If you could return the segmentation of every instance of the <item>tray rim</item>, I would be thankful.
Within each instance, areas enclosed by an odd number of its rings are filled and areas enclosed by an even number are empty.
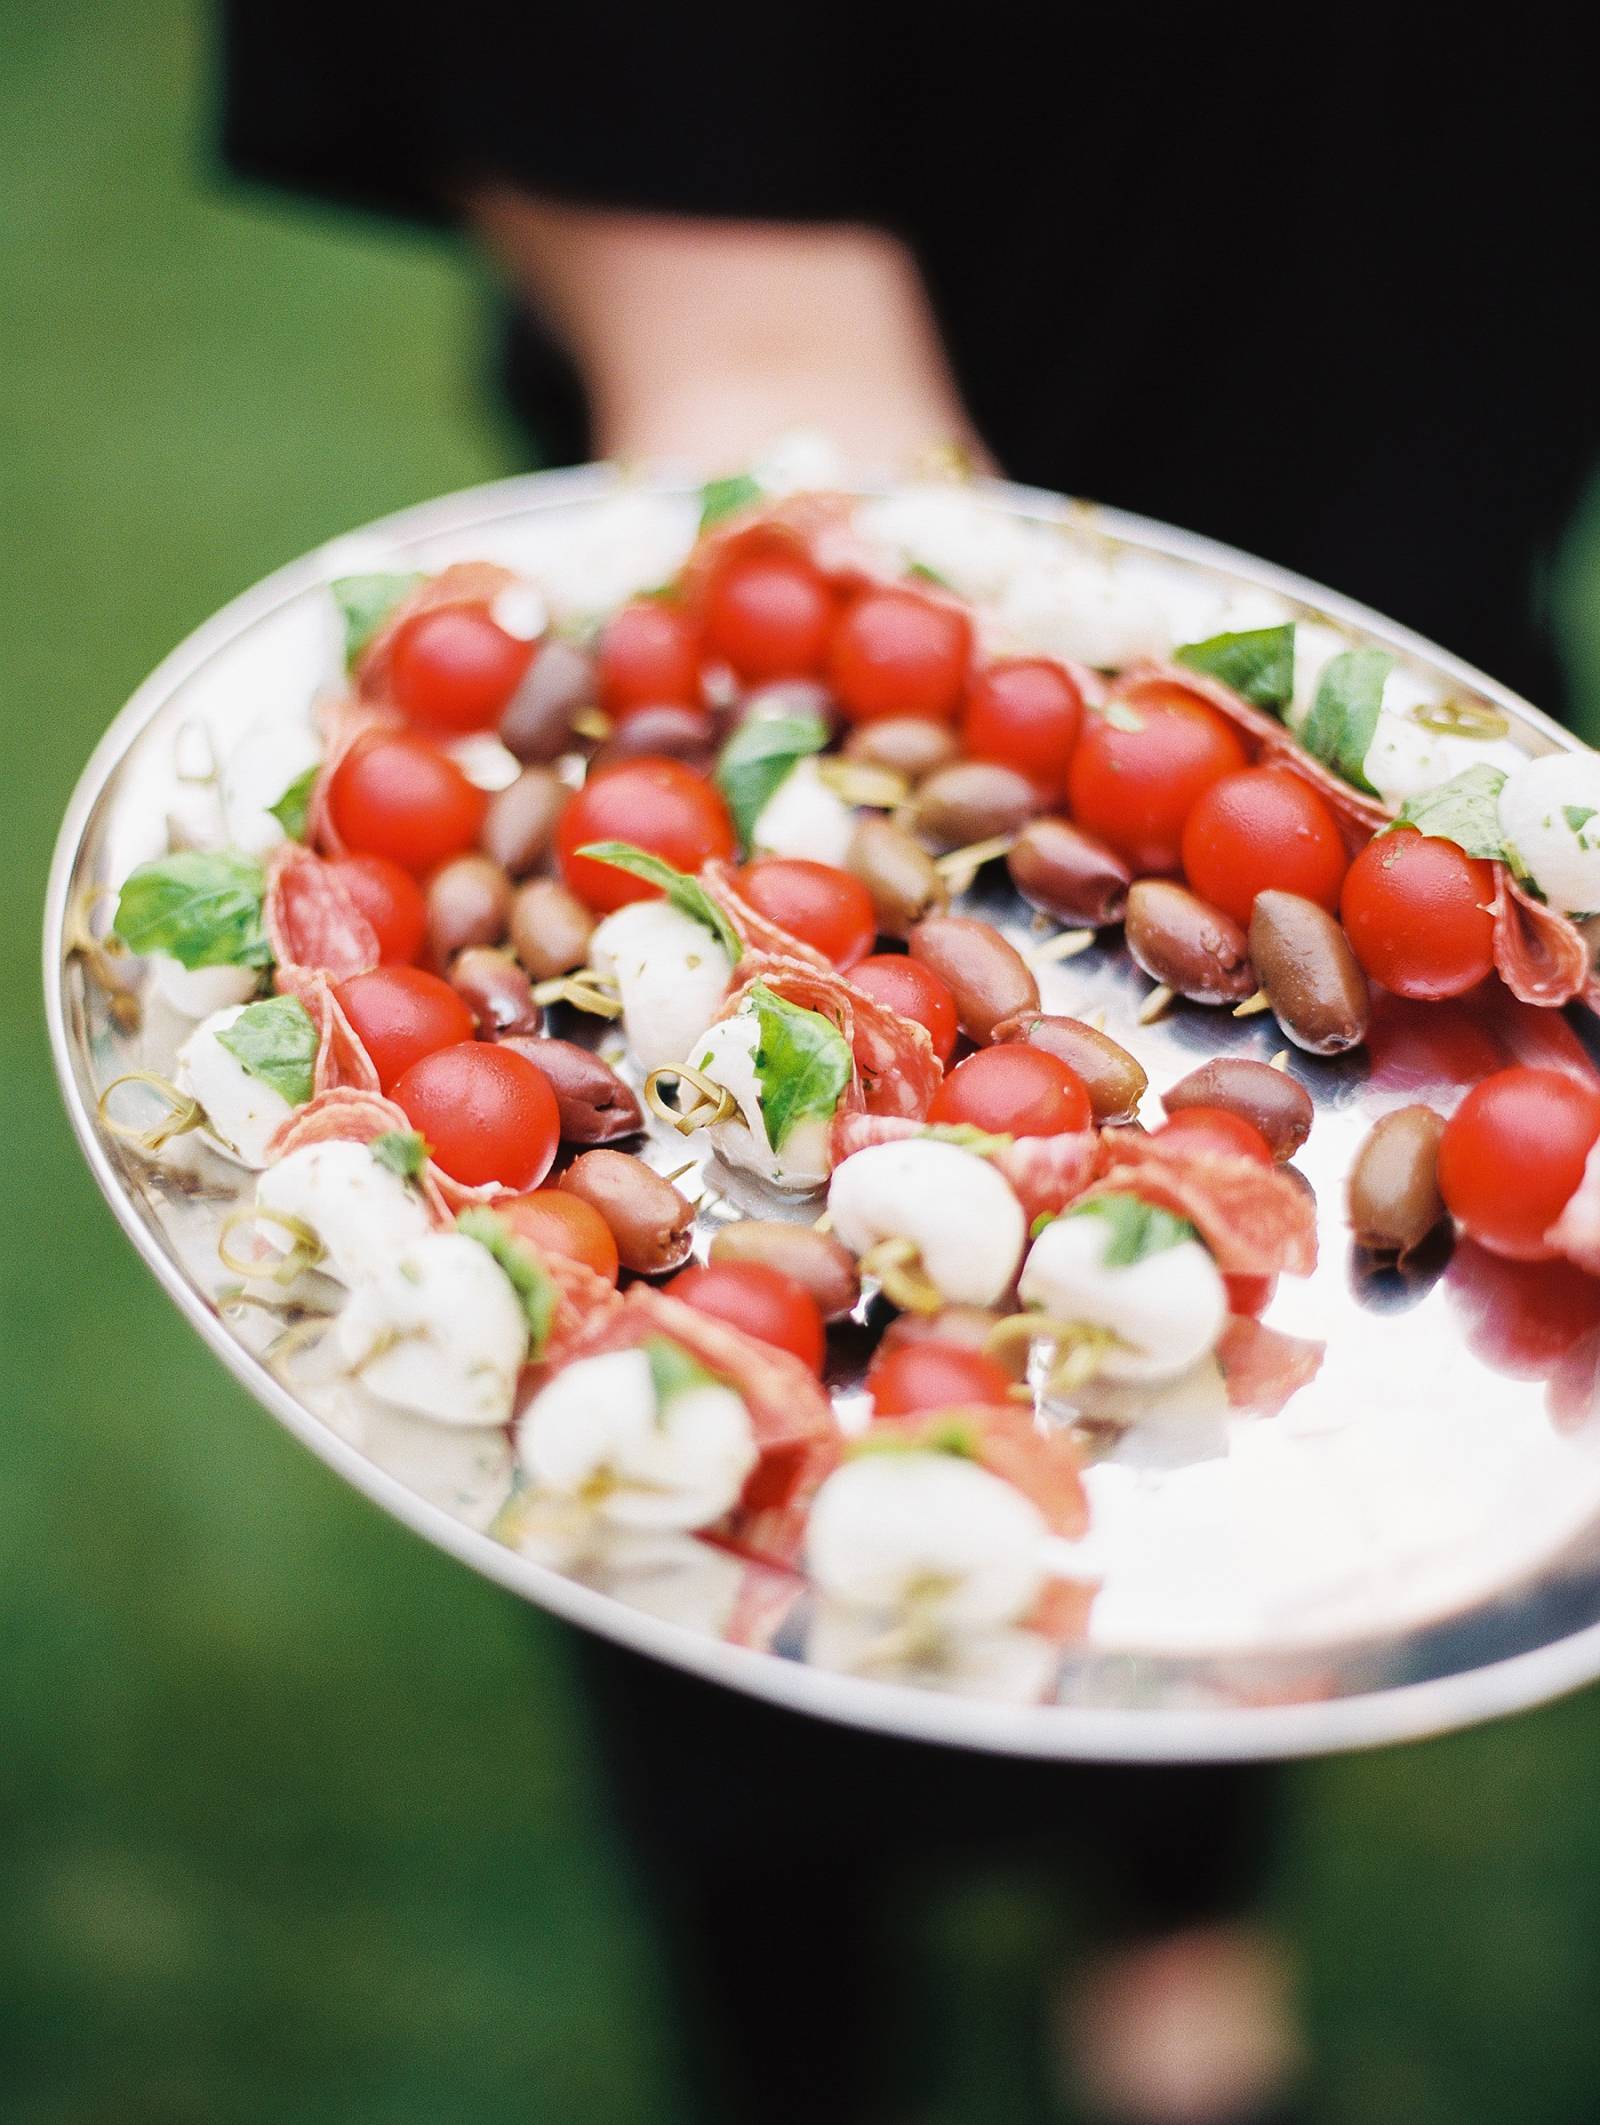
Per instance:
[[[77,863],[87,829],[118,766],[175,692],[239,633],[332,578],[334,554],[353,540],[405,542],[439,537],[538,509],[638,492],[680,494],[699,487],[702,469],[662,461],[628,470],[605,464],[517,474],[414,504],[332,537],[243,590],[182,639],[135,690],[96,745],[74,786],[56,840],[45,897],[42,945],[45,1016],[57,1084],[80,1149],[119,1226],[183,1318],[232,1375],[287,1431],[376,1508],[492,1582],[567,1621],[702,1678],[796,1711],[909,1739],[1009,1755],[1062,1760],[1189,1763],[1304,1757],[1415,1740],[1527,1708],[1573,1691],[1600,1675],[1600,1622],[1511,1657],[1442,1677],[1310,1702],[1179,1709],[1003,1704],[837,1673],[709,1637],[646,1613],[522,1556],[413,1492],[318,1420],[239,1342],[161,1244],[114,1163],[84,1092],[68,1018],[66,922]],[[1483,695],[1564,749],[1577,749],[1573,734],[1489,675],[1353,599],[1215,540],[1138,515],[1017,483],[984,479],[968,488],[1032,518],[1086,527],[1161,557],[1221,569],[1236,580],[1292,598]],[[846,491],[872,494],[906,481],[853,475]]]

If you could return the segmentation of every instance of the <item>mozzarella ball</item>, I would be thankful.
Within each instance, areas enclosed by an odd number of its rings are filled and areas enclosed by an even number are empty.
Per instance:
[[[592,966],[616,980],[623,1007],[624,1027],[632,1054],[645,1072],[689,1059],[690,1048],[727,994],[733,964],[709,928],[662,900],[634,902],[606,917],[595,930],[589,947]]]
[[[726,1164],[755,1174],[776,1188],[795,1193],[815,1192],[826,1184],[830,1170],[829,1135],[832,1116],[808,1117],[793,1124],[779,1149],[772,1146],[768,1135],[755,1060],[761,1036],[755,1011],[743,1007],[737,1014],[708,1028],[691,1050],[691,1060],[714,1082],[726,1088],[739,1103],[739,1118],[715,1125],[707,1132],[713,1147]]]
[[[198,1025],[178,1050],[175,1078],[178,1087],[196,1100],[206,1114],[206,1132],[225,1153],[247,1166],[259,1169],[267,1164],[268,1146],[277,1129],[294,1113],[291,1104],[270,1084],[250,1072],[217,1038],[239,1018],[244,1006],[238,1005],[214,1012]]]
[[[807,859],[843,868],[856,825],[856,812],[823,780],[815,757],[799,758],[758,814],[751,832],[752,848],[759,853]]]
[[[294,782],[320,762],[322,747],[307,724],[281,720],[258,725],[245,733],[229,753],[220,770],[220,794],[227,839],[233,847],[250,855],[263,855],[286,840],[284,825],[268,808],[279,801]]]
[[[1214,1347],[1228,1316],[1226,1289],[1210,1255],[1197,1240],[1186,1240],[1131,1264],[1107,1265],[1104,1259],[1115,1235],[1108,1220],[1088,1212],[1056,1218],[1035,1239],[1018,1284],[1021,1301],[1058,1319],[1109,1331],[1116,1339],[1103,1354],[1099,1370],[1109,1379],[1133,1382],[1171,1379],[1188,1370]]]
[[[993,1166],[973,1153],[939,1140],[914,1138],[871,1146],[848,1157],[833,1171],[827,1207],[836,1236],[859,1257],[884,1240],[907,1239],[917,1247],[922,1269],[949,1303],[990,1306],[1008,1289],[1022,1254],[1027,1224],[1014,1192]]]
[[[255,967],[222,965],[190,969],[167,953],[154,953],[148,961],[152,994],[180,1015],[196,1021],[235,1005],[241,1006],[253,998],[261,982],[261,969]]]
[[[256,1184],[257,1207],[307,1225],[324,1248],[323,1267],[347,1284],[378,1273],[395,1254],[424,1237],[432,1228],[420,1194],[399,1175],[381,1163],[365,1145],[335,1140],[304,1145],[269,1165]],[[289,1232],[265,1219],[257,1229],[265,1240],[286,1252],[292,1243]]]
[[[1499,798],[1499,817],[1502,834],[1551,906],[1566,913],[1590,913],[1600,910],[1600,755],[1590,751],[1562,751],[1523,761],[1508,776]]]
[[[504,1423],[511,1415],[517,1377],[528,1351],[528,1325],[513,1287],[486,1248],[462,1233],[429,1233],[394,1253],[381,1269],[357,1283],[335,1324],[340,1352],[371,1393],[396,1406],[443,1423],[473,1425]]]

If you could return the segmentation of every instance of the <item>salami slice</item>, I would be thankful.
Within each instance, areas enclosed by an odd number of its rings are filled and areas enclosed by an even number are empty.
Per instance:
[[[330,865],[302,845],[285,841],[269,857],[263,915],[271,950],[280,971],[292,968],[322,971],[335,983],[377,967],[381,953],[376,933]]]
[[[1215,1351],[1230,1405],[1266,1416],[1277,1415],[1297,1391],[1314,1379],[1322,1364],[1326,1346],[1319,1342],[1291,1336],[1253,1319],[1237,1315],[1229,1319]]]
[[[337,1088],[376,1093],[380,1087],[377,1069],[341,1005],[326,972],[290,965],[277,968],[276,985],[280,993],[293,994],[311,1018],[319,1036],[313,1083],[314,1093],[321,1094]]]
[[[712,858],[698,872],[698,880],[727,917],[748,954],[759,954],[791,960],[825,972],[832,970],[826,957],[756,909],[737,889],[734,883],[734,866],[722,859]]]
[[[1088,1187],[1099,1170],[1099,1140],[1093,1129],[1050,1137],[1019,1137],[981,1153],[1009,1182],[1030,1222],[1043,1214],[1057,1214]],[[923,1134],[923,1125],[903,1118],[854,1112],[837,1116],[830,1136],[830,1152],[835,1166],[855,1152],[883,1142],[903,1140]]]
[[[1107,1130],[1101,1138],[1101,1173],[1108,1187],[1128,1190],[1194,1224],[1224,1275],[1269,1276],[1280,1272],[1308,1276],[1315,1267],[1317,1250],[1315,1203],[1306,1186],[1280,1168],[1262,1166],[1249,1159],[1217,1155],[1166,1144],[1131,1129]]]
[[[1519,1001],[1547,1008],[1564,1004],[1586,994],[1592,978],[1591,956],[1585,939],[1571,919],[1546,906],[1513,877],[1506,864],[1495,863],[1496,889],[1493,904],[1495,966],[1504,984]]]
[[[731,1016],[758,979],[782,999],[829,1018],[850,1045],[855,1066],[859,1102],[868,1113],[918,1120],[925,1115],[944,1075],[926,1029],[858,989],[829,966],[816,967],[790,957],[753,952],[740,962],[741,985],[727,999],[718,1017]]]
[[[323,1090],[281,1126],[269,1144],[269,1158],[275,1161],[311,1144],[339,1141],[368,1145],[388,1133],[408,1134],[413,1128],[409,1117],[397,1103],[379,1094],[375,1084],[371,1089],[337,1085]],[[440,1229],[449,1229],[454,1224],[454,1212],[437,1185],[437,1170],[429,1160],[416,1181],[433,1222]]]

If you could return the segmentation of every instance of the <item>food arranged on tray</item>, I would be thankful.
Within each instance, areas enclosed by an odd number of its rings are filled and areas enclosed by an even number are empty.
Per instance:
[[[1316,1118],[1297,1059],[1379,1056],[1435,1010],[1441,1038],[1478,1056],[1449,1102],[1385,1111],[1350,1162],[1346,1217],[1365,1260],[1405,1265],[1458,1230],[1486,1266],[1548,1260],[1565,1279],[1600,1269],[1600,1079],[1560,1007],[1595,996],[1585,919],[1600,906],[1600,758],[1523,749],[1499,713],[1337,629],[1237,591],[1190,615],[1114,579],[1062,592],[1059,530],[1021,523],[956,487],[870,498],[770,491],[748,477],[708,486],[698,535],[662,580],[595,602],[488,561],[336,582],[347,657],[317,702],[314,738],[289,702],[216,766],[227,844],[178,842],[120,882],[113,935],[186,1028],[166,1066],[107,1088],[103,1120],[152,1159],[201,1142],[239,1175],[218,1273],[256,1303],[303,1306],[339,1374],[376,1406],[506,1444],[515,1471],[494,1532],[569,1569],[609,1546],[693,1536],[739,1567],[729,1633],[762,1644],[806,1584],[850,1663],[1000,1631],[1056,1644],[1080,1631],[1093,1588],[1073,1553],[1089,1522],[1083,1472],[1110,1441],[1199,1394],[1270,1422],[1318,1372],[1322,1346],[1265,1322],[1278,1285],[1316,1266],[1316,1202],[1292,1163]],[[1038,975],[1117,934],[1148,981],[1141,1018],[1189,1008],[1277,1022],[1273,1060],[1223,1053],[1160,1085],[1098,1018],[1044,1008]],[[1034,919],[1022,944],[974,910],[973,881],[1005,876]],[[691,1199],[670,1147],[710,1145]],[[847,1348],[865,1391],[830,1392]]]

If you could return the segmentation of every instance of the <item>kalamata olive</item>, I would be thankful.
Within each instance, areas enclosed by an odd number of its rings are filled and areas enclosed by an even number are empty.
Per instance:
[[[918,837],[939,850],[952,850],[999,836],[1015,833],[1041,806],[1035,787],[1017,771],[994,761],[958,760],[935,770],[918,785],[911,812]]]
[[[1000,1022],[1037,1009],[1040,1001],[1037,979],[1015,948],[990,924],[975,918],[940,915],[926,917],[909,931],[909,952],[945,980],[955,998],[961,1031],[980,1045],[991,1041]]]
[[[665,704],[634,709],[621,719],[594,757],[592,765],[598,769],[645,755],[673,757],[695,765],[708,765],[717,747],[718,720],[708,708]]]
[[[850,1312],[860,1296],[859,1277],[853,1256],[838,1240],[809,1226],[781,1220],[747,1219],[719,1228],[709,1249],[712,1262],[755,1262],[785,1274],[810,1291],[825,1320],[837,1319]]]
[[[860,819],[846,854],[846,868],[866,885],[873,901],[879,933],[902,938],[919,919],[948,905],[948,891],[930,855],[913,838],[884,818],[871,812]]]
[[[1168,1116],[1193,1106],[1217,1108],[1235,1115],[1258,1130],[1279,1162],[1290,1160],[1309,1136],[1314,1116],[1313,1102],[1305,1087],[1285,1071],[1246,1057],[1216,1057],[1187,1075],[1162,1096]]]
[[[635,1093],[599,1056],[579,1044],[552,1037],[536,1039],[508,1038],[502,1044],[518,1051],[541,1070],[556,1097],[562,1140],[587,1146],[608,1144],[637,1133],[643,1128],[643,1116]]]
[[[472,854],[452,859],[435,872],[427,887],[428,942],[432,957],[440,968],[449,966],[458,954],[470,947],[494,945],[506,936],[512,900],[512,887],[504,869],[487,855]]]
[[[1132,958],[1151,978],[1193,1001],[1210,1004],[1239,1001],[1255,988],[1244,931],[1227,915],[1173,881],[1142,878],[1130,887],[1125,915],[1125,935]]]
[[[1026,1370],[1030,1348],[1025,1338],[1002,1342],[991,1350],[989,1341],[1006,1316],[998,1312],[977,1306],[953,1305],[927,1316],[909,1312],[897,1314],[884,1331],[880,1348],[887,1350],[910,1343],[935,1342],[981,1352],[991,1357],[1002,1371],[1019,1380]]]
[[[510,911],[510,933],[517,956],[534,981],[544,981],[570,972],[585,963],[595,917],[572,893],[555,880],[541,878],[528,881],[515,890]]]
[[[1035,819],[1021,830],[1006,859],[1015,888],[1029,904],[1067,925],[1102,926],[1122,919],[1132,874],[1120,856],[1066,820],[1051,817]]]
[[[1249,932],[1249,951],[1259,981],[1286,1036],[1312,1054],[1331,1055],[1355,1046],[1365,1037],[1371,1010],[1366,978],[1338,921],[1317,903],[1286,891],[1268,890],[1257,894]]]
[[[1350,1225],[1358,1245],[1402,1259],[1416,1249],[1446,1214],[1437,1183],[1437,1151],[1445,1126],[1443,1118],[1425,1105],[1410,1105],[1380,1117],[1359,1147],[1349,1176],[1347,1202]]]
[[[640,1275],[660,1275],[681,1267],[692,1251],[694,1208],[673,1185],[633,1155],[600,1148],[581,1154],[562,1176],[559,1185],[592,1205],[604,1219],[616,1242],[621,1266]]]
[[[480,1038],[494,1040],[506,1035],[537,1036],[543,1026],[543,1012],[533,999],[529,977],[507,952],[489,947],[470,947],[458,955],[449,968],[449,981],[473,1012]]]
[[[502,716],[499,727],[500,741],[524,764],[549,763],[571,748],[575,742],[572,731],[573,717],[596,700],[594,662],[583,649],[561,637],[552,635],[542,643]]]
[[[958,748],[955,733],[944,725],[923,718],[906,716],[885,718],[854,727],[843,747],[844,756],[891,770],[913,785],[956,758]]]
[[[491,796],[480,836],[480,847],[515,880],[525,876],[540,864],[549,848],[560,813],[573,792],[548,767],[534,766],[525,769],[515,780]]]
[[[1028,1013],[1001,1022],[993,1029],[994,1042],[1021,1041],[1055,1055],[1078,1075],[1088,1093],[1095,1124],[1121,1124],[1133,1121],[1148,1083],[1147,1073],[1135,1057],[1106,1033],[1073,1017]]]

